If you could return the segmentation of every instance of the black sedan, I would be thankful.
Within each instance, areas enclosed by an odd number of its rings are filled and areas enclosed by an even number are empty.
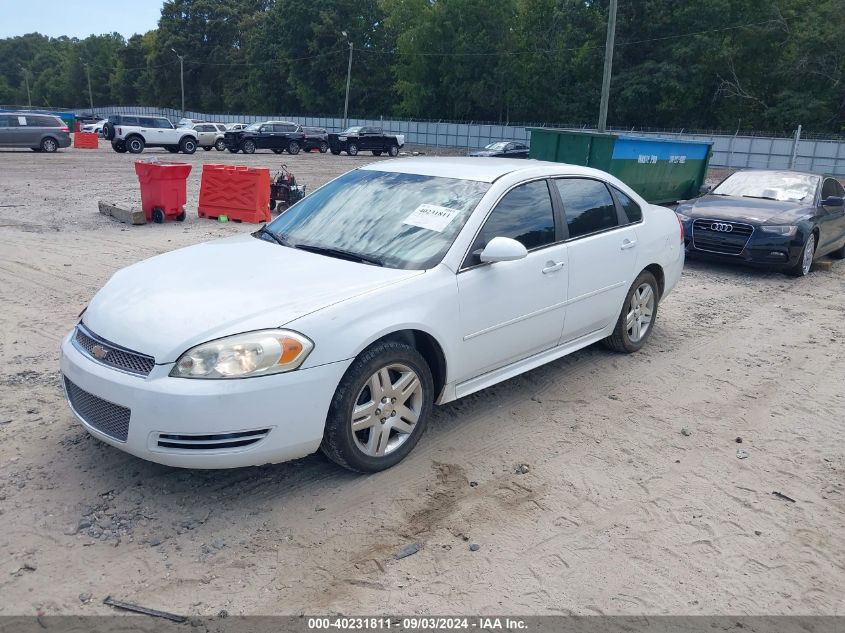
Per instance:
[[[514,141],[500,141],[498,142],[490,143],[481,150],[470,152],[467,156],[480,157],[495,157],[518,158],[528,158],[529,154],[529,147],[523,143]]]
[[[845,189],[836,178],[817,174],[792,171],[746,170],[734,173],[714,188],[698,198],[681,203],[675,210],[685,230],[685,240],[688,254],[776,269],[797,276],[807,275],[815,259],[827,255],[840,259],[845,258]]]

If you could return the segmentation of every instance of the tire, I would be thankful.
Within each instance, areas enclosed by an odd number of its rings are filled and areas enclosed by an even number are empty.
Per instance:
[[[124,141],[112,141],[112,147],[116,152],[121,153],[126,153],[127,149],[126,145]]]
[[[272,149],[273,153],[278,154],[282,154],[283,152],[283,150],[279,149]]]
[[[329,149],[329,144],[325,142],[321,142],[319,146],[319,152],[322,153],[326,153]]]
[[[643,271],[635,280],[627,293],[615,327],[613,333],[604,340],[605,345],[612,350],[621,353],[631,353],[640,350],[651,335],[658,315],[659,289],[655,277],[649,271]],[[642,329],[644,324],[646,328],[643,333]],[[629,321],[633,320],[633,326]]]
[[[382,155],[382,151],[380,150],[373,150],[372,153],[374,156],[378,157]]]
[[[358,154],[358,146],[353,143],[349,143],[347,149],[347,154],[351,156],[354,156]]]
[[[296,141],[290,141],[286,149],[287,149],[288,153],[292,155],[297,155],[300,151],[300,144]]]
[[[226,149],[226,145],[224,139],[217,139],[214,146],[215,149],[220,152],[224,151]]]
[[[321,449],[326,456],[339,465],[354,471],[369,473],[390,468],[406,457],[415,446],[424,431],[433,406],[433,381],[430,369],[424,359],[416,349],[404,343],[396,341],[382,341],[374,344],[359,354],[344,374],[334,394],[327,417]],[[363,426],[357,431],[353,431],[353,409],[363,409],[362,401],[370,404],[371,414],[360,418],[359,423],[374,422],[369,427]],[[417,387],[405,386],[408,404],[399,409],[396,400],[404,397],[389,389],[398,384],[400,380],[408,380]],[[386,402],[371,391],[383,385],[385,373],[391,385],[382,397],[395,393],[394,402]],[[403,419],[403,410],[409,414],[416,414],[416,421],[412,423]],[[399,425],[410,432],[398,431]]]
[[[245,140],[241,146],[241,150],[246,154],[253,154],[256,149],[255,142],[251,140]]]
[[[785,271],[791,276],[800,277],[808,275],[812,267],[812,264],[815,257],[816,243],[815,233],[811,233],[805,242],[802,248],[801,255],[795,265]]]
[[[58,149],[58,143],[55,138],[51,137],[46,137],[40,142],[39,148],[42,152],[49,153],[55,153]]]
[[[108,122],[104,124],[102,130],[102,134],[103,138],[110,141],[115,138],[115,127],[113,123]]]
[[[332,149],[331,150],[331,154],[337,156],[338,154],[339,156],[341,152],[340,150]]]
[[[397,157],[399,153],[399,149],[398,145],[394,144],[389,147],[388,152],[391,157]]]
[[[168,152],[173,153],[177,153],[179,150],[178,146],[170,145],[168,145],[164,147]]]
[[[139,154],[143,152],[145,145],[144,139],[142,137],[135,135],[136,136],[131,136],[125,141],[126,147],[129,153],[135,154]]]
[[[212,148],[212,146],[203,146],[203,150],[206,151],[210,151]]]
[[[195,153],[197,147],[197,143],[195,139],[189,136],[185,136],[180,140],[179,145],[179,149],[182,153],[190,155]]]
[[[160,224],[164,223],[165,219],[165,215],[162,209],[155,207],[152,212],[152,221],[155,223]]]

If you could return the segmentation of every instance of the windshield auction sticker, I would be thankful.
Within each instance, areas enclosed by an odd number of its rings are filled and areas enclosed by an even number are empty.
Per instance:
[[[415,209],[402,223],[405,224],[422,228],[438,232],[442,232],[459,212],[456,210],[445,207],[427,204],[422,204]]]

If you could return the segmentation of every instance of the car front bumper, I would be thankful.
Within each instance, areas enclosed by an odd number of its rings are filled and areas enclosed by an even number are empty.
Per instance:
[[[73,345],[71,332],[61,345],[61,369],[66,398],[72,390],[74,398],[68,398],[71,409],[87,431],[102,441],[143,459],[171,466],[191,468],[229,468],[282,462],[308,455],[319,448],[330,403],[337,385],[352,360],[342,361],[287,373],[246,379],[211,380],[174,378],[168,375],[173,365],[156,365],[146,378],[101,365]],[[128,409],[128,428],[123,441],[106,423],[111,411]]]
[[[802,256],[805,236],[800,229],[792,236],[787,236],[765,233],[757,226],[740,252],[735,254],[720,252],[701,247],[695,243],[691,220],[684,223],[686,253],[691,256],[725,262],[779,270],[795,266]]]

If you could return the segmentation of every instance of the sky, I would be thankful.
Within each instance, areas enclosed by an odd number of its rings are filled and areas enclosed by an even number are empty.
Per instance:
[[[65,35],[82,39],[90,35],[117,32],[127,38],[136,33],[143,33],[156,27],[164,0],[0,0],[0,39],[35,32],[54,37]]]

